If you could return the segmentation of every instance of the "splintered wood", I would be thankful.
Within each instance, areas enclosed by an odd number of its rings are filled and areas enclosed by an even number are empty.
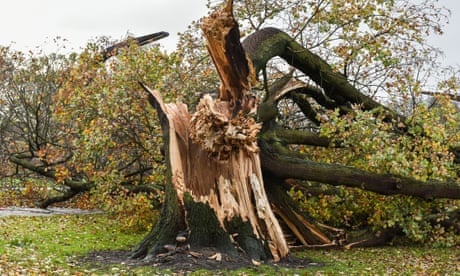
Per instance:
[[[208,94],[198,103],[197,110],[191,120],[191,131],[190,136],[193,142],[201,145],[203,149],[209,152],[210,156],[217,158],[219,160],[228,160],[232,151],[238,151],[241,149],[250,152],[258,152],[258,148],[256,143],[257,135],[262,125],[256,123],[252,117],[245,117],[242,113],[238,113],[236,117],[232,118],[229,111],[229,106],[228,102],[214,101]]]
[[[208,49],[213,59],[222,81],[220,99],[216,101],[207,95],[199,103],[196,113],[191,115],[183,104],[163,104],[160,94],[146,88],[161,104],[161,108],[166,115],[169,123],[169,157],[173,183],[181,208],[187,212],[183,205],[185,192],[190,194],[195,202],[201,202],[210,206],[214,211],[221,227],[225,230],[226,223],[238,218],[252,226],[254,236],[267,246],[275,260],[286,256],[289,251],[280,226],[272,210],[264,189],[257,142],[257,135],[261,127],[248,113],[255,107],[255,98],[250,95],[250,67],[241,44],[238,27],[233,18],[230,2],[224,9],[213,14],[204,21],[203,29],[208,42]]]
[[[258,130],[252,129],[249,141],[252,141],[252,146],[247,145],[228,152],[226,160],[220,160],[216,156],[212,156],[202,147],[202,143],[194,143],[190,137],[191,116],[188,112],[186,106],[180,103],[176,104],[164,104],[159,93],[146,87],[144,88],[159,102],[163,111],[167,116],[169,124],[169,157],[172,176],[172,183],[177,193],[180,208],[184,210],[184,193],[189,193],[196,202],[206,203],[213,209],[222,228],[225,229],[226,222],[238,217],[252,226],[254,236],[268,243],[272,255],[275,261],[287,255],[289,250],[280,226],[271,208],[265,192],[257,147],[254,138]],[[216,116],[223,120],[216,124],[228,124],[224,116]]]
[[[256,104],[253,97],[249,93],[251,84],[256,83],[255,72],[250,60],[246,55],[244,50],[240,42],[240,35],[237,23],[233,17],[232,10],[232,1],[228,1],[226,7],[215,12],[203,20],[202,29],[207,41],[207,48],[221,79],[222,83],[219,89],[221,100],[228,101],[233,109],[233,115],[237,114],[240,109],[247,113],[254,109]]]
[[[210,97],[203,97],[191,121],[191,138],[195,144],[199,144],[202,150],[208,153],[206,162],[209,169],[204,172],[192,171],[189,184],[192,191],[198,191],[203,184],[209,188],[206,194],[200,194],[200,200],[205,199],[214,208],[223,228],[225,228],[224,221],[238,216],[252,225],[254,235],[258,238],[268,242],[268,246],[275,260],[288,255],[288,247],[279,224],[272,210],[264,188],[257,143],[257,135],[261,126],[254,121],[247,113],[255,109],[256,101],[250,94],[250,88],[255,79],[254,70],[241,45],[238,25],[232,15],[232,1],[228,1],[224,8],[215,12],[205,19],[202,28],[207,40],[207,46],[222,82],[220,89],[220,100],[215,101]],[[199,179],[199,183],[193,181]]]

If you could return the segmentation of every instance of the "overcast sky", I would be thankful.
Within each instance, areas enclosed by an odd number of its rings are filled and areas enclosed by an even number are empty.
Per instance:
[[[162,40],[161,44],[168,49],[174,49],[177,41],[177,32],[183,32],[191,22],[200,18],[206,14],[206,0],[103,0],[82,0],[76,1],[54,0],[2,0],[0,20],[0,45],[9,45],[18,50],[33,49],[37,46],[42,46],[46,43],[50,42],[57,36],[67,39],[70,45],[77,50],[84,47],[89,40],[102,36],[108,36],[115,39],[123,39],[128,32],[137,36],[160,31],[166,31],[170,33],[170,37]]]
[[[76,51],[84,47],[89,40],[102,36],[108,36],[115,39],[123,39],[128,32],[137,36],[160,31],[166,31],[170,32],[170,37],[162,40],[161,44],[170,50],[174,50],[177,40],[177,33],[185,30],[192,20],[196,20],[207,14],[206,0],[132,0],[128,1],[116,0],[82,0],[76,1],[54,0],[6,0],[2,2],[0,20],[0,45],[5,46],[9,45],[18,50],[29,50],[49,44],[55,36],[60,36],[68,40],[68,44]],[[451,22],[445,29],[445,35],[441,37],[433,37],[431,40],[434,45],[444,50],[446,55],[444,62],[451,65],[460,65],[460,54],[458,54],[458,46],[460,42],[460,0],[440,0],[441,4],[452,10]]]

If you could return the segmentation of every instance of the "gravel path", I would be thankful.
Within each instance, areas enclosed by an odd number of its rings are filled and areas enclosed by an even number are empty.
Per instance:
[[[40,216],[63,215],[67,215],[90,214],[96,214],[103,212],[100,210],[86,210],[70,208],[49,208],[45,209],[35,208],[11,207],[0,207],[0,216]]]

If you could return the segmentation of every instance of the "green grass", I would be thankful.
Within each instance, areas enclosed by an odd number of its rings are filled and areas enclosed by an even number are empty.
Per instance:
[[[106,215],[76,215],[68,216],[23,217],[0,217],[0,274],[16,272],[20,275],[27,274],[33,274],[39,272],[58,275],[71,273],[76,274],[80,269],[76,267],[75,256],[82,256],[92,251],[114,249],[129,249],[141,240],[145,233],[129,234],[119,231],[117,223],[110,220]]]
[[[434,248],[426,246],[385,246],[387,247],[367,248],[360,248],[344,251],[337,250],[327,251],[312,251],[304,252],[298,255],[306,256],[315,261],[324,263],[326,265],[310,271],[324,275],[334,275],[338,274],[349,275],[460,275],[460,247],[452,248]]]
[[[102,268],[82,264],[76,261],[78,256],[83,256],[91,251],[102,250],[131,249],[144,237],[145,233],[137,233],[129,234],[121,231],[116,221],[112,221],[105,215],[80,215],[76,216],[26,217],[0,217],[0,275],[144,275],[156,274],[152,267],[127,267],[122,264],[106,266]],[[298,270],[263,266],[233,271],[224,271],[218,272],[201,270],[195,272],[191,275],[342,275],[460,275],[460,247],[452,248],[434,248],[424,247],[400,246],[363,249],[355,249],[347,251],[331,250],[314,250],[297,253],[298,257],[305,257],[324,265]],[[171,271],[162,271],[157,274],[171,274]]]

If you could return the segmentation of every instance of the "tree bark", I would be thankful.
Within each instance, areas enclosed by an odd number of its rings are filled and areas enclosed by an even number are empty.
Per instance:
[[[373,109],[379,107],[388,111],[387,115],[391,118],[402,118],[401,116],[383,106],[369,97],[364,95],[347,81],[346,77],[339,73],[335,72],[327,62],[298,43],[287,34],[275,28],[265,28],[250,35],[244,40],[243,45],[247,53],[250,57],[254,65],[256,74],[263,69],[268,61],[272,58],[278,56],[282,58],[289,64],[307,75],[319,86],[324,89],[325,94],[335,101],[337,105],[344,105],[350,103],[357,103],[362,104],[364,109]]]
[[[419,197],[428,200],[437,198],[460,199],[460,185],[454,181],[440,181],[436,180],[420,181],[413,178],[394,175],[384,175],[370,172],[350,167],[334,164],[320,163],[304,159],[298,158],[297,153],[289,151],[288,149],[278,143],[268,143],[260,139],[261,154],[261,158],[264,169],[281,179],[292,178],[315,181],[336,186],[341,185],[357,188],[385,195],[390,195],[401,194]]]
[[[44,209],[55,203],[63,202],[68,200],[78,194],[90,191],[95,184],[91,182],[87,182],[76,180],[70,178],[64,180],[64,184],[68,189],[61,194],[53,197],[46,198],[35,203],[36,206]],[[22,155],[18,154],[16,155],[11,155],[9,159],[11,162],[22,167],[22,168],[26,169],[53,180],[56,181],[55,170],[39,166],[30,161],[31,157],[28,155]]]

